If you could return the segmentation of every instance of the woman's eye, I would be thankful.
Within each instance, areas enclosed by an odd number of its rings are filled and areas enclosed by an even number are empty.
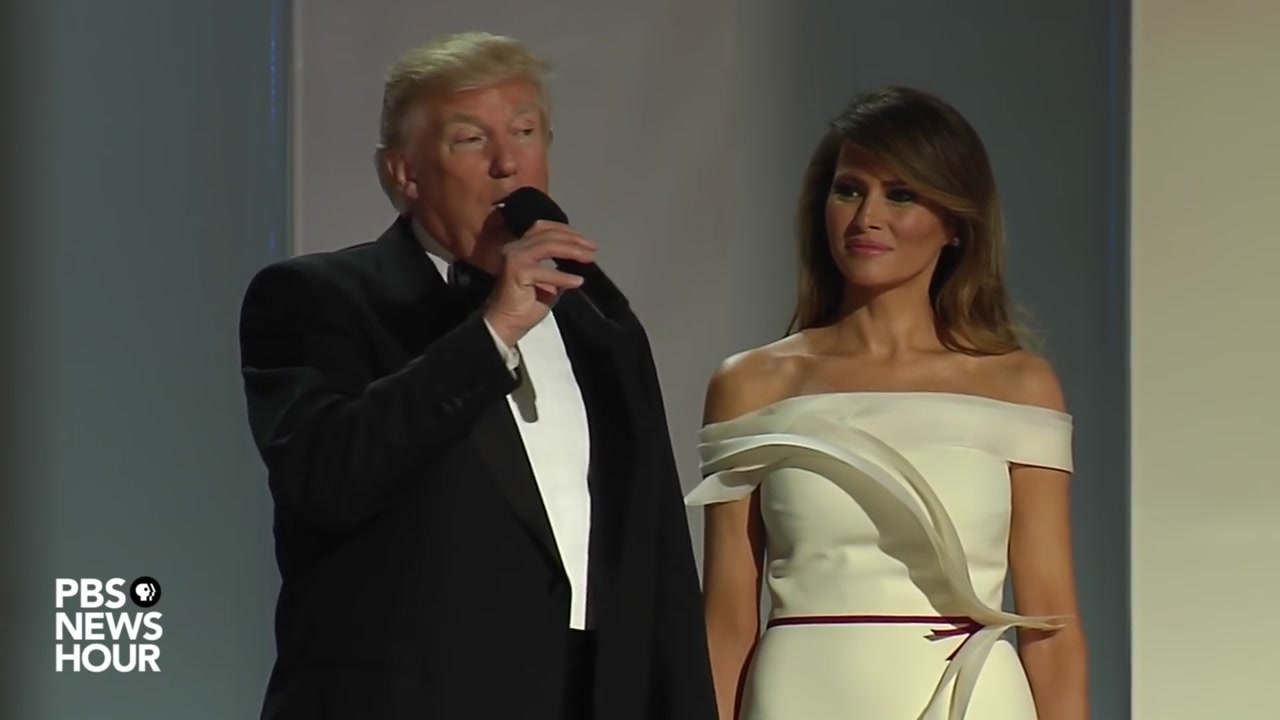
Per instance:
[[[833,183],[832,190],[832,194],[841,198],[851,198],[858,194],[858,188],[849,183],[841,182]]]

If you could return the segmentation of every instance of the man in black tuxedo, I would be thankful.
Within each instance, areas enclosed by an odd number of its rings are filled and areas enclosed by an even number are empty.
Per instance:
[[[543,85],[546,65],[512,39],[475,33],[453,36],[407,54],[386,76],[378,163],[380,176],[402,213],[377,241],[274,263],[253,277],[244,300],[239,334],[251,430],[269,472],[281,589],[276,620],[277,654],[261,717],[276,720],[488,719],[713,720],[716,715],[695,564],[655,368],[646,334],[621,293],[593,262],[596,245],[565,224],[540,221],[518,240],[506,229],[494,204],[519,186],[547,189],[550,131]],[[555,259],[577,261],[580,275],[553,267]]]

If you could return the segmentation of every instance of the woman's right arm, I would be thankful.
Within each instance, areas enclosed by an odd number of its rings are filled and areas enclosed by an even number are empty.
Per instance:
[[[740,500],[706,506],[704,519],[703,578],[704,604],[711,663],[720,720],[735,720],[738,713],[745,676],[760,633],[761,580],[765,542],[757,492]],[[767,404],[767,389],[749,380],[753,363],[746,359],[730,359],[716,373],[709,384],[704,412],[704,424],[728,420]]]
[[[704,603],[710,658],[720,720],[736,719],[744,680],[760,629],[760,580],[763,555],[763,536],[757,504],[757,493],[747,498],[706,507],[704,524]]]

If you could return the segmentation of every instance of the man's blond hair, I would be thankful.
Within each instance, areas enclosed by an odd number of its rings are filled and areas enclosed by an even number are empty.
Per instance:
[[[410,140],[414,124],[425,102],[445,94],[486,87],[515,78],[525,79],[535,87],[540,100],[545,130],[550,128],[550,105],[546,82],[552,67],[514,38],[483,32],[466,32],[447,36],[407,52],[388,69],[385,79],[375,162],[382,187],[398,210],[405,211],[403,200],[386,163],[386,152],[403,150]]]

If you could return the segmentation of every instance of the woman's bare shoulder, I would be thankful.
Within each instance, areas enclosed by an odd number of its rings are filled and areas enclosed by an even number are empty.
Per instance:
[[[797,391],[812,361],[806,336],[797,333],[763,346],[736,353],[724,359],[712,374],[708,384],[704,409],[704,422],[708,423],[729,420],[786,398]]]
[[[1000,388],[1001,398],[1013,402],[1061,411],[1065,410],[1065,399],[1057,373],[1048,359],[1030,351],[1020,350],[991,359],[991,382]]]

